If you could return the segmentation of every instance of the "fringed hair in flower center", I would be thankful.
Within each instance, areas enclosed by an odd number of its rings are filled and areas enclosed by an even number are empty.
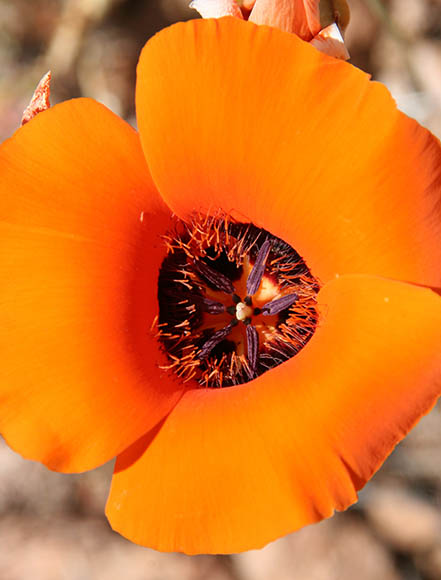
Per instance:
[[[227,387],[246,383],[297,354],[311,338],[317,325],[316,295],[320,287],[302,257],[287,243],[267,231],[249,223],[237,223],[226,215],[195,216],[187,223],[177,219],[175,229],[164,237],[168,253],[161,266],[158,284],[159,316],[158,323],[158,336],[170,361],[164,368],[172,370],[185,381],[193,379],[205,387]]]

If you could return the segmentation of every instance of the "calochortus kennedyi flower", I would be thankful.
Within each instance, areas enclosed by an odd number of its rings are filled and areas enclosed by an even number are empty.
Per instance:
[[[149,40],[140,57],[136,95],[139,134],[103,106],[87,98],[68,101],[38,114],[0,147],[1,237],[0,429],[12,449],[57,471],[74,472],[93,468],[117,456],[106,512],[113,528],[136,543],[162,550],[196,553],[230,553],[253,548],[352,505],[360,489],[419,418],[431,409],[441,391],[441,222],[441,148],[438,139],[397,110],[387,90],[350,65],[322,53],[295,35],[233,17],[176,24]]]

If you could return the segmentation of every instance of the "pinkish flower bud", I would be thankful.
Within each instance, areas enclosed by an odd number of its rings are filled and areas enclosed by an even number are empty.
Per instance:
[[[24,110],[21,122],[21,126],[29,121],[39,113],[49,108],[50,106],[50,100],[49,102],[50,93],[51,71],[48,71],[39,82],[34,92],[30,102],[26,109]]]

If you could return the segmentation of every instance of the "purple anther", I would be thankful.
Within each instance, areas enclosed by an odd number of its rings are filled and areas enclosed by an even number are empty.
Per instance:
[[[254,295],[257,291],[260,285],[263,275],[265,271],[266,263],[269,253],[271,249],[271,242],[267,240],[262,245],[258,253],[254,264],[248,276],[246,285],[247,295],[250,296]]]
[[[246,326],[247,346],[247,355],[248,361],[253,378],[256,374],[258,358],[259,350],[259,336],[256,328],[250,324]]]
[[[206,297],[202,297],[201,302],[203,311],[209,314],[220,314],[224,312],[225,312],[225,305],[221,303]]]
[[[199,352],[197,356],[198,360],[204,360],[210,355],[211,351],[227,337],[232,329],[237,323],[237,320],[232,320],[228,325],[221,329],[217,331],[204,343]]]
[[[295,293],[291,293],[293,294],[288,294],[280,298],[271,301],[267,303],[262,307],[261,311],[263,315],[275,315],[290,307],[291,305],[295,303],[299,296]]]
[[[199,260],[200,261],[194,261],[193,264],[194,269],[197,275],[206,281],[212,284],[217,290],[222,291],[228,294],[233,294],[235,290],[233,285],[231,281],[228,277],[214,269],[208,265],[204,262]]]

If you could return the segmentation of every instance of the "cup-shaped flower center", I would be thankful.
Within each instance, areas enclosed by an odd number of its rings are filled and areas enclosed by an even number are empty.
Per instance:
[[[175,230],[165,236],[168,253],[161,266],[158,283],[159,316],[158,335],[170,362],[165,368],[172,370],[185,381],[194,380],[206,387],[226,387],[245,383],[287,360],[299,352],[313,335],[317,322],[316,296],[319,285],[302,258],[289,244],[252,224],[234,222],[224,217],[198,217],[188,223],[178,222]]]

